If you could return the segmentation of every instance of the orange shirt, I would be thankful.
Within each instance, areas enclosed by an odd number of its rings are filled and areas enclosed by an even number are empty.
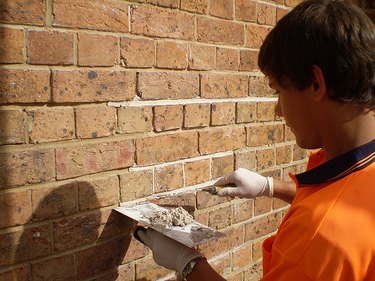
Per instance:
[[[291,175],[297,186],[296,196],[282,222],[276,235],[265,240],[263,244],[263,281],[302,281],[306,280],[335,281],[375,280],[375,139],[373,141],[325,163],[324,151],[315,152],[311,154],[306,172],[298,175]]]

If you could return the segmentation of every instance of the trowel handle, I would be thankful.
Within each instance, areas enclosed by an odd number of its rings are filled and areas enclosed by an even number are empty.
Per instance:
[[[134,238],[136,239],[143,244],[147,246],[142,240],[139,235],[138,232],[141,231],[146,232],[147,230],[147,228],[141,226],[137,226],[134,231],[133,234]]]

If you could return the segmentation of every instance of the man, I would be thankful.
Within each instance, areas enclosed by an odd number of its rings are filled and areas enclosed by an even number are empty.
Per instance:
[[[306,172],[298,175],[291,175],[293,182],[285,182],[274,180],[244,169],[239,169],[219,180],[217,184],[235,183],[236,188],[223,188],[218,196],[249,198],[260,196],[274,196],[291,203],[290,209],[283,220],[276,235],[265,240],[263,244],[263,280],[299,281],[304,280],[375,280],[375,26],[362,11],[351,3],[340,0],[309,0],[300,4],[279,21],[267,37],[259,53],[259,66],[268,78],[270,86],[277,92],[278,102],[275,110],[277,115],[282,116],[295,135],[297,144],[302,148],[315,150],[310,156]],[[184,246],[151,229],[140,234],[143,240],[152,250],[156,262],[181,274],[188,280],[224,280],[210,266],[198,251]]]

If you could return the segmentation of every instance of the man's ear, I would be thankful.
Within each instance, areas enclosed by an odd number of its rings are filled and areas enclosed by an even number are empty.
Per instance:
[[[314,77],[314,81],[312,85],[313,91],[313,96],[316,101],[320,101],[326,94],[327,89],[326,87],[325,78],[323,73],[320,67],[316,65],[313,65],[312,69]]]

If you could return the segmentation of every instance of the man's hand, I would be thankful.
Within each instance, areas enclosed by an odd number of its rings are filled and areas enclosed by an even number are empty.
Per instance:
[[[244,198],[253,198],[263,196],[273,197],[273,177],[265,177],[257,173],[247,170],[248,169],[239,168],[234,172],[224,177],[217,181],[214,185],[218,186],[222,185],[233,184],[237,187],[226,187],[221,189],[218,193],[218,195],[224,197],[224,196]]]

